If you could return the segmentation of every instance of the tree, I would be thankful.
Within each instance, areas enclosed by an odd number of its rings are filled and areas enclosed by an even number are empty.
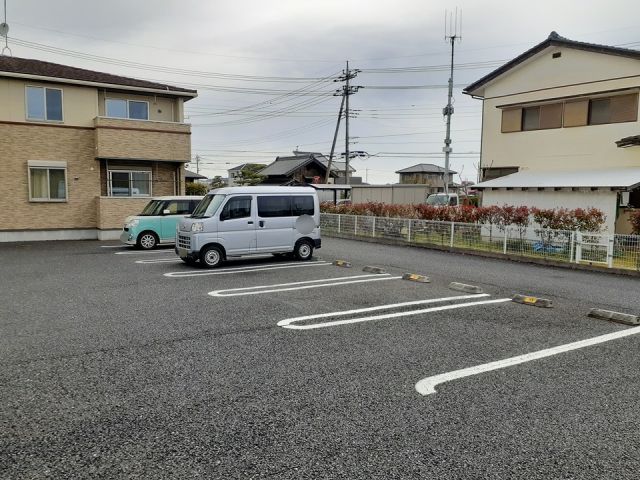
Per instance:
[[[225,186],[225,182],[223,180],[221,176],[218,175],[213,177],[210,184],[210,188],[213,189],[221,188]]]
[[[208,191],[208,188],[206,184],[193,182],[188,182],[185,186],[185,191],[186,195],[206,195]]]
[[[238,176],[235,180],[235,184],[242,186],[253,186],[258,184],[262,182],[265,176],[259,174],[258,172],[265,168],[265,164],[250,164],[246,164],[240,171]]]

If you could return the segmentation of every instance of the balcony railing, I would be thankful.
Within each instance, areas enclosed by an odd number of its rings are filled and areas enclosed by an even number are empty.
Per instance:
[[[189,124],[179,123],[96,117],[94,121],[96,140],[96,158],[144,160],[160,160],[184,162],[188,162],[191,155],[191,144],[190,139],[191,129]]]

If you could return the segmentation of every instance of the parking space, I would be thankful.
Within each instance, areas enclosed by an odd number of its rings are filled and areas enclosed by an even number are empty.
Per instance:
[[[235,260],[210,271],[183,264],[168,247],[149,252],[91,242],[61,242],[44,249],[14,245],[0,247],[0,260],[15,273],[2,278],[2,302],[6,307],[0,327],[2,422],[7,428],[1,446],[7,453],[0,470],[7,478],[36,477],[44,467],[55,477],[146,477],[198,478],[566,478],[576,471],[590,472],[583,478],[633,478],[640,466],[632,439],[640,425],[636,395],[640,372],[631,366],[640,361],[640,329],[586,317],[590,307],[608,308],[631,313],[640,310],[636,279],[523,265],[435,252],[328,239],[309,263],[270,256]],[[554,308],[542,308],[510,301],[516,293],[549,297]],[[483,293],[467,293],[449,288],[452,281],[479,287]],[[428,284],[401,278],[407,272],[429,276]],[[623,442],[625,462],[612,455]],[[350,261],[351,268],[332,265],[337,258]],[[555,461],[538,461],[551,448]],[[380,274],[362,270],[371,265],[382,268]]]

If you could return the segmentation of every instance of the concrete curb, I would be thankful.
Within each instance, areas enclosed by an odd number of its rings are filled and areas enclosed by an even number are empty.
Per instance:
[[[627,314],[611,311],[599,309],[594,308],[590,310],[588,316],[594,318],[611,321],[627,325],[634,326],[640,325],[640,316]]]
[[[364,272],[366,272],[378,274],[384,274],[388,272],[384,269],[380,267],[374,266],[365,266],[363,269]]]
[[[553,308],[553,302],[549,299],[539,298],[537,297],[515,294],[512,299],[513,302],[528,305],[530,305],[542,308]]]
[[[510,254],[505,255],[497,253],[431,244],[410,243],[403,241],[380,238],[374,238],[341,234],[333,232],[322,234],[328,237],[372,243],[412,248],[418,248],[449,253],[455,253],[464,255],[488,258],[509,262],[513,262],[574,270],[602,273],[612,275],[621,275],[635,277],[640,277],[640,270],[636,270],[617,268],[607,268],[591,265],[571,263],[548,259],[527,257]]]
[[[470,285],[456,282],[451,282],[448,287],[453,290],[461,291],[466,293],[479,294],[484,293],[482,288],[474,285]]]
[[[412,273],[405,273],[402,275],[402,279],[405,280],[412,281],[420,283],[430,283],[431,281],[429,277],[428,276]]]
[[[336,260],[332,263],[335,267],[336,266],[347,268],[351,268],[352,266],[352,264],[351,263],[344,260]]]

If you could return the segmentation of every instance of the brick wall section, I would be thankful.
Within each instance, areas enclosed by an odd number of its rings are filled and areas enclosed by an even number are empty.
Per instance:
[[[140,159],[147,160],[167,160],[189,162],[191,155],[190,132],[190,124],[170,123],[116,119],[98,117],[94,120],[95,128],[96,156],[102,158]]]
[[[98,217],[97,222],[97,228],[102,230],[117,229],[122,229],[126,216],[139,214],[150,200],[149,198],[128,198],[106,197],[96,197],[95,202],[97,206]]]
[[[95,197],[100,188],[99,181],[99,165],[94,156],[94,132],[89,129],[57,128],[45,126],[0,124],[0,230],[64,229],[69,228],[95,228],[97,211]],[[28,160],[57,161],[67,162],[67,203],[56,203],[29,202]]]

